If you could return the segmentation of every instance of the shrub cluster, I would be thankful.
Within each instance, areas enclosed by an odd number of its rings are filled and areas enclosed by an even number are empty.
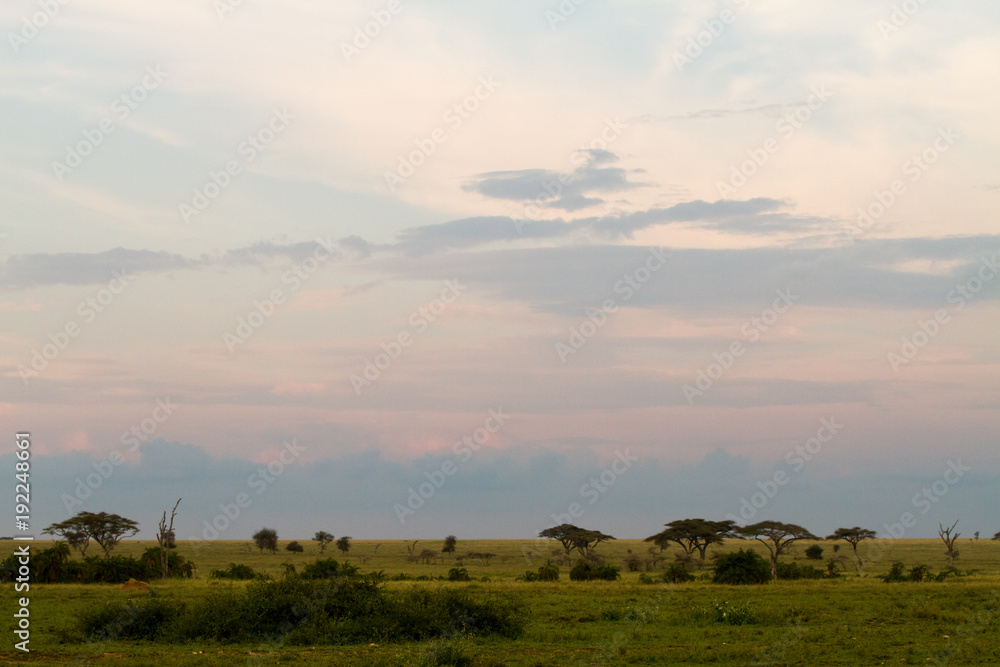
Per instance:
[[[571,569],[570,574],[571,581],[581,581],[602,580],[613,581],[620,578],[620,573],[619,568],[611,565],[595,565],[587,561],[581,560]]]
[[[741,549],[737,552],[726,554],[717,558],[714,565],[714,575],[712,581],[719,584],[739,585],[764,584],[772,580],[769,563],[755,552]]]
[[[946,568],[936,575],[932,574],[928,566],[922,564],[914,566],[906,573],[904,563],[896,561],[892,564],[889,573],[881,579],[887,583],[910,582],[920,582],[931,581],[940,582],[944,581],[951,576],[959,577],[964,576],[961,571],[952,566]]]
[[[162,569],[160,561],[160,551],[158,547],[150,547],[139,557],[116,555],[107,557],[91,556],[81,561],[69,558],[69,551],[63,546],[55,545],[33,554],[30,565],[32,581],[46,583],[125,583],[131,578],[145,581],[162,578]],[[194,576],[195,570],[193,563],[175,552],[169,552],[168,569],[171,578],[189,578]],[[16,556],[12,555],[0,563],[0,582],[5,583],[13,581],[19,566]]]
[[[213,570],[210,574],[210,578],[217,578],[235,580],[248,580],[264,576],[254,571],[252,567],[244,564],[240,564],[230,563],[228,569],[224,570]]]
[[[280,580],[255,580],[244,588],[225,588],[212,591],[205,598],[186,605],[165,601],[155,594],[131,601],[93,605],[80,613],[80,627],[90,639],[114,636],[121,639],[178,642],[201,640],[247,643],[278,640],[291,645],[329,644],[421,640],[459,633],[476,636],[495,635],[513,640],[523,633],[527,615],[520,602],[498,596],[476,599],[469,590],[413,588],[401,591],[386,591],[381,583],[366,576],[308,579],[293,575]]]

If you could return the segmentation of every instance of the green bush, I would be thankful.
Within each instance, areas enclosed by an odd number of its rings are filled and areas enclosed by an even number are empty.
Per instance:
[[[737,552],[726,554],[717,558],[714,565],[714,574],[712,581],[717,584],[740,585],[763,584],[768,583],[771,579],[771,571],[768,562],[755,552],[741,549]]]
[[[906,581],[907,579],[903,572],[905,567],[903,563],[898,561],[891,564],[889,573],[882,578],[885,583],[893,583]]]
[[[541,581],[545,581],[549,582],[558,580],[560,572],[558,566],[549,559],[545,564],[539,567],[538,572],[538,579]]]
[[[778,562],[777,569],[778,579],[785,580],[812,579],[818,579],[823,578],[827,575],[823,571],[811,566],[805,566],[794,563],[784,563]]]
[[[117,603],[107,603],[96,605],[82,611],[79,617],[80,626],[90,642],[99,642],[119,639],[128,640],[150,640],[163,639],[169,623],[179,615],[183,609],[183,605],[159,599],[153,592],[139,602],[128,600],[125,604]]]
[[[824,549],[818,545],[814,545],[809,547],[805,550],[805,554],[808,559],[815,560],[822,560],[822,557]]]
[[[261,575],[254,571],[252,567],[244,564],[240,564],[230,563],[228,569],[224,570],[213,570],[210,574],[210,578],[217,578],[235,580],[248,580],[256,578]]]
[[[447,577],[448,581],[470,581],[471,578],[466,568],[460,568],[456,567],[449,570]]]
[[[571,569],[570,576],[571,581],[580,581],[603,580],[613,581],[620,578],[620,573],[619,568],[609,565],[595,565],[589,562],[581,560]]]
[[[336,560],[332,558],[326,559],[318,559],[314,562],[303,566],[302,571],[299,576],[304,579],[318,579],[342,577],[353,577],[358,575],[358,567],[347,563],[341,564]]]
[[[457,634],[517,638],[523,633],[526,620],[524,607],[517,601],[500,597],[477,598],[467,589],[411,589],[387,592],[379,582],[365,576],[319,580],[292,576],[279,580],[255,580],[243,589],[229,587],[213,589],[207,596],[187,606],[171,605],[152,596],[124,603],[100,604],[83,611],[80,617],[81,629],[91,636],[103,630],[106,636],[181,642],[200,640],[243,643],[279,640],[290,645],[335,644],[413,640],[420,641]]]
[[[682,583],[695,580],[695,578],[686,568],[681,562],[675,562],[668,566],[661,579],[667,583]]]

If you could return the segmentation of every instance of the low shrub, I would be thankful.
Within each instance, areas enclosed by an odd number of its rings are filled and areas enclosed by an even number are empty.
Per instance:
[[[456,568],[458,567],[449,569],[447,577],[448,581],[470,581],[471,578],[466,568]]]
[[[768,583],[771,579],[771,571],[768,562],[755,552],[741,549],[737,552],[722,555],[717,558],[714,564],[714,574],[712,581],[717,584],[740,585],[763,584]]]
[[[695,578],[681,562],[675,562],[668,566],[662,576],[662,580],[667,583],[682,583],[695,580]]]
[[[237,580],[250,580],[262,575],[258,574],[253,568],[247,565],[243,564],[230,563],[228,569],[222,570],[213,570],[210,574],[210,578]]]
[[[812,579],[820,579],[826,576],[825,572],[812,566],[805,566],[794,563],[784,563],[778,562],[777,569],[778,579],[785,580]]]
[[[581,560],[571,569],[570,576],[571,581],[580,581],[603,580],[613,581],[620,578],[620,573],[619,568],[609,565],[595,565],[587,561]]]
[[[814,545],[809,547],[805,550],[805,554],[808,559],[815,560],[822,560],[824,549],[818,545]]]
[[[80,628],[91,637],[103,632],[106,637],[184,642],[202,640],[230,643],[251,643],[280,637],[286,645],[361,643],[411,640],[418,641],[460,634],[472,636],[498,636],[512,640],[524,633],[526,610],[518,601],[496,596],[475,598],[468,589],[411,589],[387,592],[379,582],[365,576],[312,579],[292,576],[279,580],[255,580],[244,589],[229,587],[214,589],[205,597],[186,606],[167,603],[153,596],[125,602],[93,605],[80,615]]]

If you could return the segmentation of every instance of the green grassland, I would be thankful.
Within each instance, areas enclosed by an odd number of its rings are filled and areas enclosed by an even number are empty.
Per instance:
[[[780,581],[761,586],[720,586],[703,579],[684,584],[640,584],[640,573],[623,570],[619,582],[570,582],[565,564],[558,583],[527,583],[515,579],[556,556],[557,543],[533,540],[460,540],[455,555],[440,554],[430,563],[412,562],[406,549],[440,551],[442,540],[398,541],[354,541],[345,559],[365,571],[383,571],[386,575],[443,576],[457,564],[456,558],[473,551],[496,554],[487,562],[463,558],[473,582],[387,581],[385,587],[465,587],[484,594],[501,593],[521,597],[528,611],[527,630],[519,640],[506,640],[456,636],[431,642],[343,646],[284,646],[280,641],[252,646],[204,643],[184,645],[123,641],[89,642],[76,623],[81,608],[149,594],[124,591],[118,585],[31,585],[31,655],[13,650],[13,613],[18,595],[6,583],[2,614],[8,620],[7,643],[0,648],[0,661],[6,663],[67,664],[232,665],[236,664],[381,665],[467,664],[476,665],[882,665],[1000,665],[1000,541],[961,539],[956,566],[967,575],[936,582],[885,584],[880,578],[895,561],[928,565],[935,574],[947,566],[942,543],[937,540],[880,541],[881,553],[859,550],[869,561],[865,577],[858,577],[850,560],[838,579]],[[178,552],[197,563],[195,579],[150,582],[155,595],[182,602],[198,600],[218,587],[247,585],[209,579],[209,572],[239,562],[279,578],[289,563],[301,566],[319,557],[318,545],[305,539],[301,555],[282,550],[276,554],[262,553],[242,542],[179,543]],[[630,550],[647,559],[649,545],[635,539],[601,544],[596,550],[610,564],[621,566]],[[818,542],[825,550],[822,561],[806,560],[805,551],[813,542],[802,541],[782,560],[822,568],[830,556],[852,554],[845,542],[834,555],[834,542]],[[709,555],[749,547],[766,556],[762,544],[732,540],[709,550]],[[114,553],[137,556],[154,542],[126,541]],[[472,662],[436,659],[443,651],[469,658]],[[12,553],[16,544],[0,541],[0,559]],[[323,556],[345,560],[332,544]],[[671,561],[678,549],[670,548],[658,568]],[[693,574],[710,575],[710,563]],[[734,619],[752,622],[733,626]],[[36,550],[50,545],[36,542]]]

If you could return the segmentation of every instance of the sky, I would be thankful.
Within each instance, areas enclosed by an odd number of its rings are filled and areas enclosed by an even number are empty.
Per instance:
[[[141,523],[140,539],[153,539],[158,518],[181,497],[176,526],[179,539],[246,539],[261,526],[275,527],[283,539],[307,539],[319,530],[361,539],[524,538],[564,521],[624,538],[645,538],[676,518],[798,523],[820,536],[856,524],[893,537],[930,537],[957,519],[963,536],[1000,531],[1000,339],[1000,120],[1000,5],[970,0],[942,3],[636,0],[360,2],[206,0],[130,3],[14,0],[0,9],[0,422],[7,434],[0,470],[15,471],[14,433],[30,432],[31,533],[83,511],[120,513]],[[14,496],[14,474],[2,474],[0,494]]]

